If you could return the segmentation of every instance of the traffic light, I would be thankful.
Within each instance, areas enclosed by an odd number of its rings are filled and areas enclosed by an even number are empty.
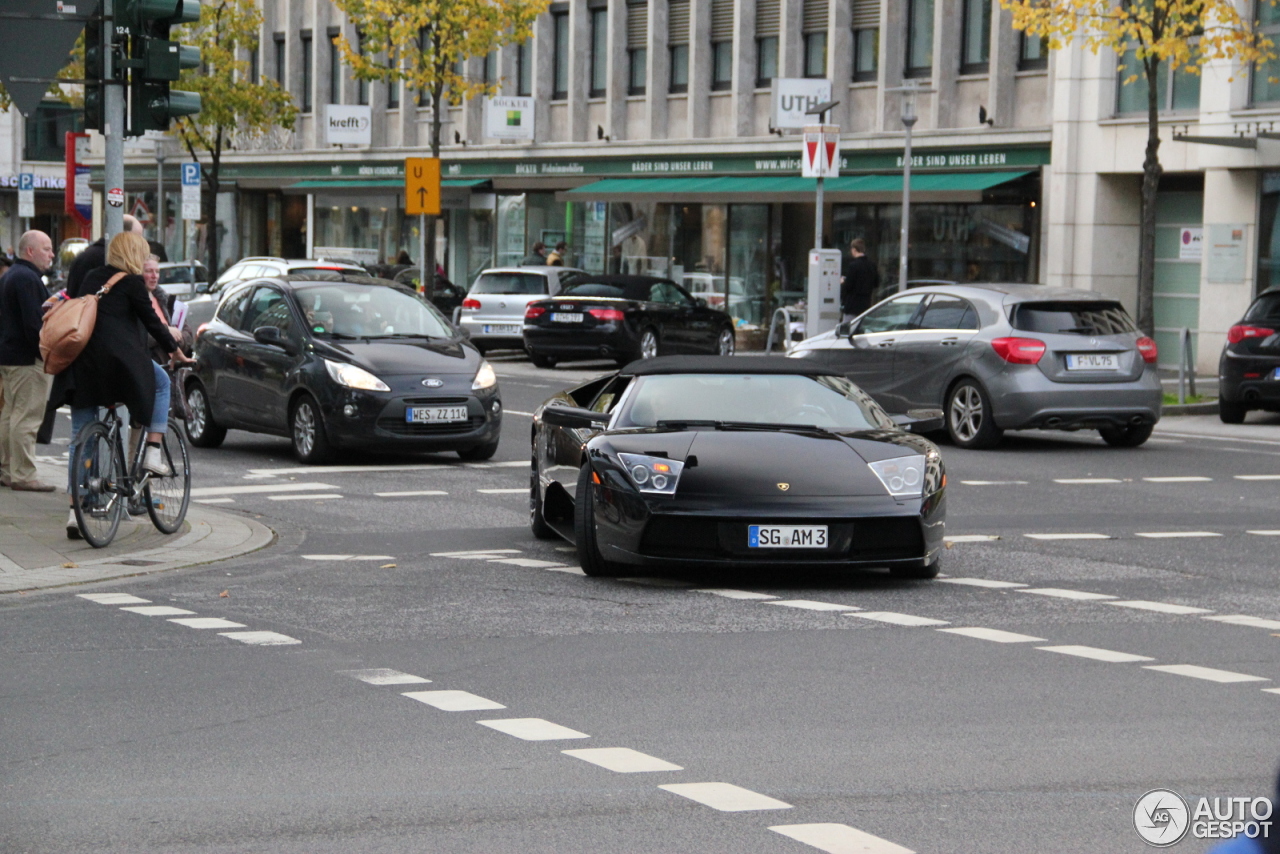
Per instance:
[[[84,128],[101,131],[103,127],[103,93],[106,68],[105,59],[108,48],[103,42],[105,34],[111,31],[109,24],[101,20],[101,3],[95,3],[84,31],[85,64],[84,113]],[[116,74],[120,70],[117,65]]]
[[[130,90],[127,135],[138,136],[149,130],[167,130],[171,118],[198,113],[201,108],[200,96],[194,93],[170,89],[170,83],[177,80],[182,69],[197,68],[201,62],[199,48],[169,40],[170,26],[199,21],[200,15],[200,0],[117,0],[117,33],[121,25],[128,27],[130,38]]]

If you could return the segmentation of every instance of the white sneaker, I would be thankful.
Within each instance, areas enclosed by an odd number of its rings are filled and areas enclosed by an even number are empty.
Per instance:
[[[142,463],[143,469],[151,473],[160,477],[171,477],[173,473],[172,469],[168,466],[163,457],[161,447],[148,446],[145,450]]]
[[[70,509],[66,527],[66,535],[68,539],[82,539],[74,509]]]

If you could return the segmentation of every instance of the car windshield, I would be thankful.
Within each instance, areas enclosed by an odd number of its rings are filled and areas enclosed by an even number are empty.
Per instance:
[[[478,277],[469,291],[473,294],[545,295],[547,291],[547,278],[540,275],[524,273],[486,273]]]
[[[295,288],[296,298],[312,333],[320,337],[342,338],[451,337],[455,334],[450,325],[436,309],[418,297],[393,287],[346,284],[319,284]]]
[[[159,271],[159,284],[190,283],[193,281],[193,271],[191,267],[185,266],[180,266],[176,267],[162,268]]]
[[[1262,295],[1249,309],[1244,318],[1248,322],[1257,322],[1275,324],[1280,324],[1280,293]]]
[[[639,283],[626,285],[610,284],[595,282],[586,282],[581,284],[573,285],[562,291],[558,296],[567,297],[593,297],[638,300],[647,300],[651,288],[649,283]]]
[[[867,394],[844,377],[791,375],[713,374],[684,374],[639,377],[635,390],[619,415],[618,426],[650,427],[681,422],[809,426],[838,431],[855,431],[892,428],[894,423]]]
[[[1136,332],[1136,328],[1132,320],[1119,302],[1109,301],[1065,301],[1052,302],[1019,303],[1013,307],[1010,320],[1013,327],[1021,331],[1045,333],[1072,333],[1088,335],[1110,335]]]

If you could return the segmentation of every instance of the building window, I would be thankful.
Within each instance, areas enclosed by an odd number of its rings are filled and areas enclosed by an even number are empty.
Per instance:
[[[357,104],[362,105],[369,105],[369,81],[359,78],[357,86]],[[364,56],[364,38],[362,34],[357,33],[357,52],[360,56]]]
[[[260,83],[259,47],[256,45],[249,52],[248,61],[249,59],[249,78],[252,83],[256,85]]]
[[[487,85],[491,85],[498,82],[498,53],[495,51],[485,55],[483,62],[483,82]]]
[[[568,94],[569,70],[569,17],[567,12],[553,14],[554,38],[553,77],[553,98],[558,100],[567,98]]]
[[[854,53],[852,67],[854,81],[876,80],[878,74],[878,52],[880,13],[879,0],[854,0],[851,23],[853,30],[852,44]]]
[[[65,145],[65,132],[78,132],[83,129],[83,111],[72,106],[58,102],[43,102],[25,122],[25,143],[23,153],[23,161],[64,161],[66,152]]]
[[[804,33],[804,76],[811,78],[824,78],[826,74],[826,31],[821,32]]]
[[[1280,78],[1280,60],[1272,60],[1267,62],[1256,64],[1252,71],[1252,80],[1251,95],[1253,103],[1267,103],[1280,101],[1280,80],[1274,82],[1269,78]],[[1257,0],[1255,16],[1255,28],[1258,33],[1274,42],[1280,43],[1280,7],[1274,6],[1264,0]]]
[[[328,29],[326,34],[329,40],[329,104],[342,104],[342,88],[343,80],[341,51],[335,40],[340,36],[340,30],[336,26]]]
[[[991,24],[991,0],[965,0],[963,12],[963,37],[961,67],[961,73],[986,73],[989,69],[989,55]]]
[[[1177,112],[1198,111],[1200,98],[1200,75],[1191,73],[1188,66],[1181,66],[1170,75],[1168,62],[1161,62],[1157,78],[1158,106],[1159,112]],[[1142,63],[1137,57],[1135,49],[1131,49],[1123,55],[1117,74],[1117,114],[1145,114],[1148,110],[1148,86]],[[1137,78],[1129,82],[1125,82],[1136,74]]]
[[[402,81],[398,79],[389,79],[387,85],[387,89],[388,109],[398,109],[400,106]],[[389,65],[392,69],[396,68],[400,65],[398,52],[393,52]]]
[[[683,93],[688,91],[690,16],[690,0],[670,0],[668,15],[668,38],[670,67],[669,88],[670,93]]]
[[[1047,68],[1049,51],[1048,36],[1042,37],[1030,36],[1024,32],[1020,34],[1020,48],[1018,70],[1042,69]]]
[[[757,39],[757,74],[756,87],[769,87],[772,81],[777,75],[778,49],[778,36],[773,36]]]
[[[732,87],[732,42],[717,42],[712,45],[712,57],[713,67],[712,90],[725,90]]]
[[[604,97],[607,88],[609,55],[608,42],[608,9],[594,9],[590,11],[591,27],[591,60],[590,97]]]
[[[909,0],[908,17],[907,52],[905,73],[907,77],[932,77],[934,0]]]
[[[532,96],[533,60],[531,42],[526,41],[518,44],[516,57],[517,65],[517,95],[522,96]]]
[[[648,4],[647,0],[629,0],[627,7],[628,79],[628,95],[645,95],[647,90],[647,68]]]
[[[309,29],[301,32],[301,58],[302,62],[301,85],[301,109],[303,113],[311,113],[313,109],[312,74],[313,64],[313,46],[312,33]]]
[[[275,33],[273,37],[275,52],[275,71],[277,84],[282,88],[286,88],[287,75],[285,39],[285,33]]]
[[[644,95],[647,90],[646,84],[647,74],[647,49],[641,48],[628,51],[629,73],[628,95]]]

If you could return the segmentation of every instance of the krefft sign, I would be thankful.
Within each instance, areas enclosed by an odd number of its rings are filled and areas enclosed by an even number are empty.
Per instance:
[[[331,105],[327,106],[326,113],[325,138],[327,144],[346,144],[371,145],[371,107],[356,105]]]

